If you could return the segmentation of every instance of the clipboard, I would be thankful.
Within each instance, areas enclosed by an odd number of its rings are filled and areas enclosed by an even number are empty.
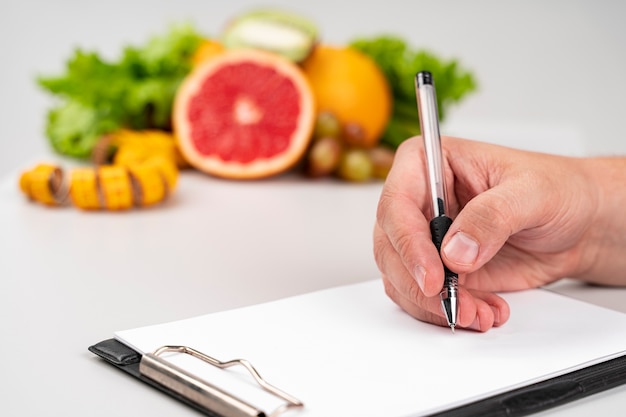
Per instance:
[[[211,417],[270,417],[277,416],[290,409],[303,407],[303,403],[297,399],[271,384],[262,377],[253,365],[244,359],[237,359],[226,361],[221,361],[187,346],[163,346],[153,353],[141,354],[115,339],[108,339],[89,347],[90,351],[116,367],[201,412]],[[262,389],[284,401],[282,406],[268,413],[264,411],[233,393],[228,392],[210,382],[196,377],[183,369],[161,358],[163,352],[176,352],[190,355],[211,365],[223,369],[238,365],[246,369]]]
[[[209,416],[276,417],[286,413],[290,417],[339,415],[380,416],[524,416],[552,408],[624,384],[626,380],[626,325],[626,315],[540,289],[506,295],[513,311],[520,313],[507,325],[483,334],[464,330],[451,336],[449,330],[415,320],[399,309],[384,294],[379,281],[371,281],[323,290],[262,304],[119,332],[114,337],[88,347],[90,351],[112,365]],[[256,405],[249,397],[249,384],[231,392],[217,380],[224,374],[250,379],[258,371],[245,360],[230,360],[233,356],[247,358],[282,389],[269,389],[283,401],[279,408]],[[255,370],[248,374],[226,371],[220,364],[244,362]],[[435,377],[432,372],[457,370],[458,381]],[[183,384],[171,384],[176,378],[176,363],[187,370]],[[155,367],[151,363],[167,351],[180,352],[162,358]],[[208,363],[193,361],[184,354],[190,354]],[[217,373],[205,372],[212,365],[218,366]],[[207,392],[206,386],[212,386],[220,395]],[[176,348],[163,344],[177,342]],[[255,378],[262,390],[264,383]]]
[[[200,412],[210,417],[249,417],[278,416],[290,409],[302,408],[304,404],[290,395],[270,385],[274,389],[277,396],[285,400],[285,407],[268,413],[248,403],[234,394],[217,389],[216,393],[206,387],[214,387],[210,382],[194,378],[187,379],[182,385],[177,385],[174,380],[178,368],[174,365],[169,366],[165,360],[158,361],[159,353],[143,355],[115,339],[106,339],[87,348],[93,353],[119,369]],[[595,365],[502,394],[492,396],[477,402],[431,415],[439,417],[465,417],[472,416],[495,417],[507,417],[526,416],[574,401],[621,385],[626,382],[626,356],[606,361]],[[184,352],[186,347],[177,347],[172,350]],[[187,348],[188,352],[195,351],[191,348]]]

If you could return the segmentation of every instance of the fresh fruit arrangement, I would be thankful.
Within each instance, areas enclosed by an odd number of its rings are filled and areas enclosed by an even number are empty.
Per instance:
[[[310,178],[329,177],[356,182],[385,178],[393,160],[394,150],[402,140],[419,133],[412,76],[419,70],[428,69],[437,76],[440,114],[445,116],[445,109],[475,89],[474,77],[454,61],[446,62],[425,51],[413,51],[400,39],[387,36],[357,39],[346,46],[322,43],[316,25],[305,17],[277,10],[257,10],[232,18],[218,36],[205,36],[190,26],[174,26],[165,35],[153,38],[143,47],[126,46],[119,61],[105,61],[97,53],[77,51],[68,62],[65,74],[57,77],[39,77],[39,85],[59,99],[59,103],[49,111],[46,132],[52,146],[58,153],[79,158],[93,158],[99,165],[123,158],[131,143],[112,143],[109,138],[147,131],[171,135],[178,155],[167,160],[176,166],[188,166],[218,177],[233,179],[258,179],[297,170]],[[60,202],[53,185],[60,174],[58,169],[38,168],[24,174],[22,188],[30,197],[48,204]],[[97,173],[95,182],[100,203],[85,208],[113,208],[102,199],[107,192],[107,168],[92,168]],[[134,196],[133,185],[141,182],[133,164],[116,162],[112,165],[125,170],[124,186]],[[132,205],[146,205],[134,197]],[[46,177],[48,186],[42,186],[40,178]],[[47,187],[47,192],[32,191]],[[70,180],[68,195],[72,196]]]

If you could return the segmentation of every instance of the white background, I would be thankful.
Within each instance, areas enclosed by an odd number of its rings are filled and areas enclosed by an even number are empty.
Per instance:
[[[85,349],[93,343],[112,336],[114,331],[209,313],[379,276],[371,251],[371,231],[380,184],[355,185],[338,182],[292,181],[228,182],[193,173],[183,173],[176,194],[161,207],[124,213],[87,213],[72,209],[48,210],[21,197],[12,174],[50,155],[43,132],[45,111],[53,102],[34,84],[35,75],[59,73],[76,46],[116,57],[125,43],[142,44],[150,35],[163,33],[168,24],[189,19],[208,35],[217,35],[230,17],[260,3],[282,5],[307,15],[318,23],[325,43],[343,43],[357,36],[392,33],[405,37],[416,47],[429,48],[445,58],[457,58],[476,73],[482,89],[454,111],[444,131],[521,146],[578,154],[626,154],[626,142],[622,136],[626,67],[624,3],[616,1],[412,1],[408,0],[340,1],[134,0],[0,0],[0,178],[0,312],[2,323],[0,357],[4,358],[0,415],[27,416],[193,415],[187,408],[109,367]],[[626,385],[540,415],[576,417],[608,413],[624,405]],[[624,311],[625,290],[565,282],[562,293]]]
[[[318,0],[310,2],[242,0],[216,1],[202,0],[121,0],[95,1],[67,0],[2,0],[0,7],[0,48],[2,52],[0,76],[0,176],[23,168],[50,150],[44,135],[45,111],[52,103],[51,98],[39,89],[33,79],[39,74],[58,74],[75,47],[98,51],[109,57],[117,57],[125,43],[142,44],[150,35],[163,33],[170,23],[190,20],[206,35],[218,35],[230,17],[257,5],[272,5],[303,13],[318,24],[323,42],[342,44],[356,37],[387,33],[403,36],[413,47],[429,49],[446,59],[455,58],[476,74],[481,89],[453,110],[443,130],[448,133],[541,150],[589,155],[626,153],[626,145],[622,125],[625,112],[626,76],[626,3],[614,0],[558,1],[420,1],[414,0],[356,1]]]

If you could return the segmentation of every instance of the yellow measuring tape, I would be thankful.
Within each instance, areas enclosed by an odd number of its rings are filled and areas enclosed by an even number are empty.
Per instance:
[[[19,180],[20,190],[32,200],[50,206],[55,206],[72,204],[78,208],[86,210],[125,210],[135,207],[146,207],[160,203],[172,194],[177,184],[179,169],[187,165],[179,154],[172,136],[165,132],[157,131],[144,131],[140,132],[124,130],[109,136],[101,147],[107,150],[113,147],[118,148],[112,164],[92,167],[73,168],[67,180],[62,169],[54,164],[39,164],[33,168],[22,173]],[[97,156],[97,163],[102,162],[103,156]]]

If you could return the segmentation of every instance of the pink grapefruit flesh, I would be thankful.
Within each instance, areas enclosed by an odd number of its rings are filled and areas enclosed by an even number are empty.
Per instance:
[[[282,57],[268,52],[253,50],[234,50],[226,52],[207,61],[192,72],[184,81],[178,91],[174,105],[174,128],[181,151],[192,166],[213,175],[227,178],[248,179],[267,177],[284,172],[297,163],[304,153],[310,141],[314,118],[314,103],[312,91],[304,75],[296,65]]]

